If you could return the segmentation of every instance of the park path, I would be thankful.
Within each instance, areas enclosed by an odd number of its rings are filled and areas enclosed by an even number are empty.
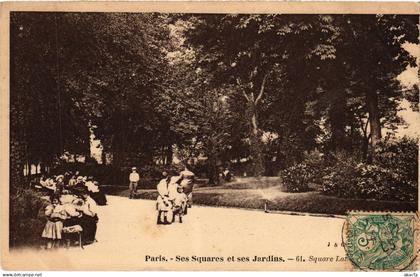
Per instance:
[[[155,202],[150,200],[132,199],[115,196],[108,196],[108,206],[98,207],[99,221],[97,235],[98,242],[87,246],[82,250],[78,248],[66,249],[59,249],[51,255],[45,251],[39,252],[32,257],[29,250],[23,254],[16,253],[15,263],[19,263],[19,259],[26,256],[35,264],[45,264],[45,258],[59,269],[72,268],[87,270],[109,269],[124,270],[139,270],[144,269],[155,270],[164,268],[189,270],[210,269],[218,270],[247,269],[256,269],[275,270],[284,269],[297,270],[309,266],[313,269],[334,269],[343,268],[342,264],[301,263],[294,261],[283,263],[259,263],[241,262],[229,263],[225,262],[201,263],[191,261],[191,255],[221,257],[226,261],[229,256],[253,258],[255,255],[264,256],[270,255],[281,256],[286,259],[302,255],[306,257],[313,256],[345,256],[344,249],[340,247],[328,247],[328,242],[340,244],[343,219],[335,218],[278,214],[267,214],[261,211],[252,211],[233,208],[225,208],[194,206],[184,218],[184,223],[175,223],[171,225],[156,225]],[[166,257],[167,261],[145,261],[146,256]],[[188,257],[189,262],[177,262],[176,256]]]

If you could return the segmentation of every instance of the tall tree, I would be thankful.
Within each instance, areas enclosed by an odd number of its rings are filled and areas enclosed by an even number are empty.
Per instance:
[[[42,13],[12,13],[11,20],[11,140],[20,142],[23,147],[18,158],[12,160],[20,165],[15,168],[21,168],[25,162],[34,163],[50,164],[66,151],[85,154],[89,148],[89,129],[85,110],[79,105],[82,101],[80,97],[66,87],[64,74],[67,68],[63,58],[61,34],[58,24],[60,14]]]
[[[254,175],[259,176],[264,172],[260,123],[258,117],[261,103],[267,93],[266,88],[273,76],[276,67],[284,67],[287,63],[302,64],[307,64],[307,60],[316,57],[327,59],[334,57],[334,48],[330,45],[336,36],[334,27],[330,23],[329,17],[317,16],[258,15],[205,15],[193,17],[194,26],[187,33],[189,43],[199,51],[201,56],[201,64],[207,68],[217,73],[215,82],[220,82],[231,85],[235,85],[239,96],[245,99],[246,106],[245,113],[248,120],[250,149],[253,166]]]
[[[342,60],[350,65],[348,73],[352,77],[352,81],[355,83],[353,91],[362,93],[365,98],[366,107],[369,115],[369,126],[372,146],[375,146],[382,136],[381,128],[384,124],[380,121],[389,115],[389,111],[396,111],[397,102],[403,95],[399,84],[395,78],[410,65],[415,67],[415,58],[408,53],[403,47],[404,43],[418,43],[418,35],[417,18],[408,16],[396,15],[357,15],[337,17],[337,24],[341,26],[342,44],[338,47],[337,54],[343,56]]]

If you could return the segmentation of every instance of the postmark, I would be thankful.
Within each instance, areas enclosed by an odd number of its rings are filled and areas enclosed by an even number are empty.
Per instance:
[[[417,251],[416,237],[418,230],[418,216],[414,213],[406,213],[350,212],[346,220],[345,235],[345,247],[347,255],[352,264],[354,269],[358,270],[369,271],[373,270],[380,271],[391,271],[414,270]]]

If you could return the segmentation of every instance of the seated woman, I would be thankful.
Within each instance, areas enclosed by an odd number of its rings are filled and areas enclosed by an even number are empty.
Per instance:
[[[67,214],[67,218],[64,220],[63,224],[63,228],[70,227],[75,228],[80,226],[81,227],[80,223],[80,219],[82,215],[82,211],[81,213],[77,208],[77,206],[82,206],[83,204],[83,200],[82,200],[76,196],[71,194],[61,195],[61,201]],[[75,233],[65,233],[62,238],[67,240],[67,246],[70,246],[70,243],[71,237],[75,237]]]
[[[77,176],[77,179],[76,177],[75,182],[68,186],[69,191],[72,193],[77,195],[79,191],[85,189],[85,182],[83,176]]]
[[[61,199],[68,216],[64,222],[64,227],[74,226],[75,225],[79,225],[79,219],[82,215],[82,212],[81,212],[79,207],[83,206],[83,200],[73,195],[66,195],[64,198],[64,195]]]
[[[47,179],[45,175],[43,173],[39,179],[38,183],[37,184],[36,183],[34,187],[39,190],[42,191],[45,189],[46,183],[46,179]]]
[[[93,177],[89,177],[87,182],[85,184],[86,187],[89,192],[90,197],[98,204],[96,205],[106,205],[107,203],[106,197],[104,193],[100,190],[99,183],[96,181],[94,181]]]
[[[96,210],[97,205],[95,201],[90,197],[87,190],[81,190],[80,193],[81,198],[83,201],[83,203],[79,203],[76,207],[77,211],[81,212],[81,216],[77,218],[76,222],[83,228],[82,235],[82,242],[84,245],[94,243],[96,235],[98,218]]]
[[[64,182],[64,175],[58,175],[55,180],[56,184],[55,183],[56,191],[61,194],[63,191],[65,187]]]
[[[40,190],[46,192],[50,193],[54,193],[56,190],[56,185],[54,180],[52,179],[54,178],[42,176],[39,182],[40,187],[41,186]]]
[[[67,186],[67,187],[71,189],[72,188],[76,185],[76,176],[74,175],[72,175],[68,181]]]

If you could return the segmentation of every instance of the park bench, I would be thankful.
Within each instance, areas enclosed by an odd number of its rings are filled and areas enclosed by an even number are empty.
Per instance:
[[[73,237],[73,235],[77,235],[78,241],[78,243],[81,249],[83,249],[82,238],[82,234],[83,228],[79,225],[74,225],[70,226],[67,226],[62,229],[63,233],[66,238],[66,248],[69,248],[71,241],[71,237]]]

